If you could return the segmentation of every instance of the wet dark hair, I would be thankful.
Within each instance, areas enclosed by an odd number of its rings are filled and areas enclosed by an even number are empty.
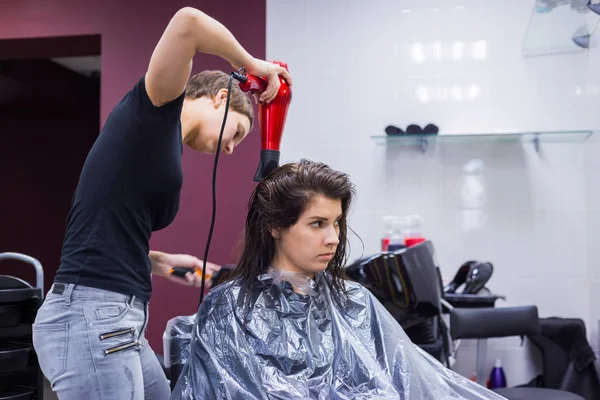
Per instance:
[[[249,289],[257,283],[256,278],[267,271],[275,254],[276,244],[271,232],[273,228],[285,229],[295,224],[315,196],[320,195],[341,201],[342,214],[339,220],[339,243],[335,253],[326,270],[332,276],[328,281],[334,294],[345,293],[345,264],[348,258],[347,245],[347,217],[355,190],[347,174],[332,169],[325,164],[304,159],[299,162],[282,165],[269,174],[255,189],[250,197],[245,228],[245,238],[243,250],[236,268],[229,275],[228,280],[237,280],[242,288]]]

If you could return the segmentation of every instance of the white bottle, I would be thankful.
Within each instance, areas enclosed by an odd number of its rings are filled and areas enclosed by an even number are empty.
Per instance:
[[[403,220],[397,217],[392,223],[392,231],[389,242],[388,251],[392,252],[406,247],[404,243],[404,232],[405,224]]]
[[[381,251],[386,253],[389,249],[389,247],[393,234],[394,236],[394,222],[399,218],[394,215],[390,215],[382,218],[384,229],[383,235],[381,241]]]

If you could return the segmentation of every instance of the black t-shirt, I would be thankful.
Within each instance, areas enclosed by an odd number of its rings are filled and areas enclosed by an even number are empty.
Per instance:
[[[184,98],[184,94],[164,106],[155,107],[148,96],[145,87],[145,79],[141,78],[133,88],[113,109],[84,164],[68,218],[60,265],[54,282],[80,284],[135,296],[148,301],[151,295],[151,265],[148,257],[151,232],[166,228],[174,219],[179,207],[180,193],[183,181],[182,158],[183,149],[180,117]]]

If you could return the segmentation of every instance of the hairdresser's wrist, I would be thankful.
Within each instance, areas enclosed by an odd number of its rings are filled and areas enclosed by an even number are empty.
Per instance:
[[[238,70],[242,67],[243,67],[247,70],[251,69],[251,67],[255,61],[255,58],[253,57],[248,53],[244,50],[243,49],[242,54],[237,55],[237,57],[233,58],[229,61],[234,70]]]
[[[262,60],[254,57],[250,57],[243,66],[245,67],[247,71],[250,71],[254,72],[260,70],[262,65],[265,61]]]

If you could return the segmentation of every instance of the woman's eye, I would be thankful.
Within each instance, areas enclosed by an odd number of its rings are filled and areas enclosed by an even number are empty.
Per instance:
[[[311,225],[315,227],[320,227],[321,225],[321,221],[316,221],[311,224]]]

